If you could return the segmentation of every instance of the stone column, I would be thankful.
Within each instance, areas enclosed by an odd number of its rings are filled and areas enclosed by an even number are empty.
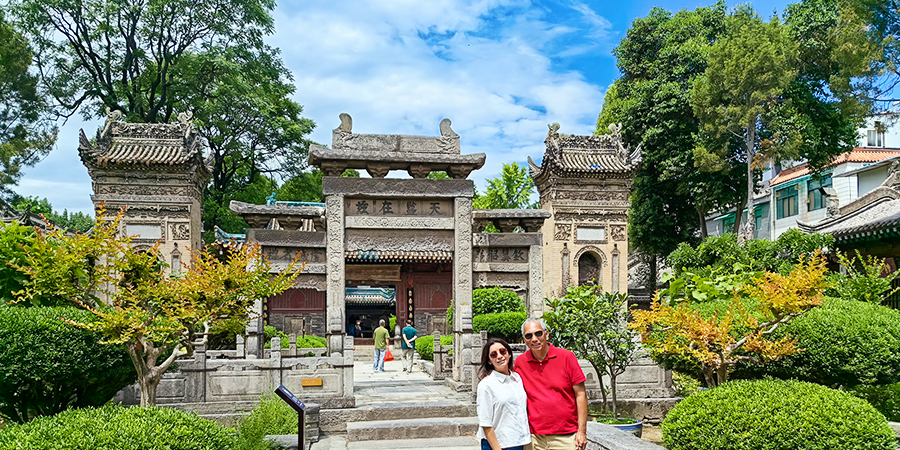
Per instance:
[[[453,360],[453,380],[464,383],[470,382],[473,376],[469,362],[472,356],[473,337],[472,332],[472,269],[472,198],[456,197],[454,204],[454,247],[453,270],[454,294],[453,303],[454,307],[453,322],[454,349]]]
[[[620,253],[617,247],[617,244],[614,244],[614,248],[612,252],[612,265],[611,269],[612,273],[612,280],[610,292],[621,292],[619,284],[620,276]]]
[[[560,295],[564,295],[564,294],[571,283],[570,282],[570,271],[569,266],[570,256],[570,252],[567,246],[567,243],[563,243],[563,248],[561,252],[561,259],[562,271],[561,269],[562,281],[561,291]]]
[[[262,315],[262,300],[257,298],[252,308],[251,316],[255,317],[248,322],[246,329],[246,359],[253,359],[262,358],[265,341],[263,320]]]
[[[328,355],[343,352],[343,338],[345,318],[345,272],[344,243],[345,239],[344,216],[344,195],[328,195],[326,199],[326,258],[327,262],[326,271],[326,334]]]
[[[543,288],[543,264],[542,245],[540,244],[529,246],[529,271],[528,294],[526,301],[526,312],[529,317],[539,317],[543,314],[544,306],[543,301],[544,297]]]

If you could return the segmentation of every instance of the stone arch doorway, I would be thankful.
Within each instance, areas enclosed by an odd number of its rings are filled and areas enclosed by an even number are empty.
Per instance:
[[[601,250],[592,247],[584,247],[576,254],[575,259],[578,270],[578,285],[583,285],[592,282],[600,288],[604,285],[602,277],[603,271],[605,264],[605,258]]]

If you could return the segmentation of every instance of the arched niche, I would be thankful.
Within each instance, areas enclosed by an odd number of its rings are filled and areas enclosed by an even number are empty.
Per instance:
[[[606,257],[603,251],[596,247],[592,246],[586,246],[579,250],[576,254],[574,258],[578,273],[577,278],[578,285],[583,285],[592,282],[600,287],[604,287],[604,281],[602,277],[603,270],[607,263]]]

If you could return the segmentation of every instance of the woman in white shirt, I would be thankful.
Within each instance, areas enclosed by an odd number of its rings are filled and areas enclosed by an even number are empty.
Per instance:
[[[482,450],[523,450],[527,445],[530,449],[531,439],[527,413],[527,397],[521,380],[515,372],[511,347],[507,342],[501,339],[492,338],[487,341],[482,350],[482,360],[478,375],[480,380],[477,389],[477,412],[480,426],[477,435],[480,440]]]

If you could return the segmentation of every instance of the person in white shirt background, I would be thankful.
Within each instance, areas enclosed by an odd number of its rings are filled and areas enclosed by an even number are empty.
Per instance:
[[[527,398],[521,379],[514,371],[512,350],[509,344],[502,339],[492,338],[487,341],[482,350],[482,361],[478,372],[479,382],[477,389],[477,409],[479,424],[477,436],[481,443],[481,450],[525,450],[531,448],[531,435],[528,423]]]

